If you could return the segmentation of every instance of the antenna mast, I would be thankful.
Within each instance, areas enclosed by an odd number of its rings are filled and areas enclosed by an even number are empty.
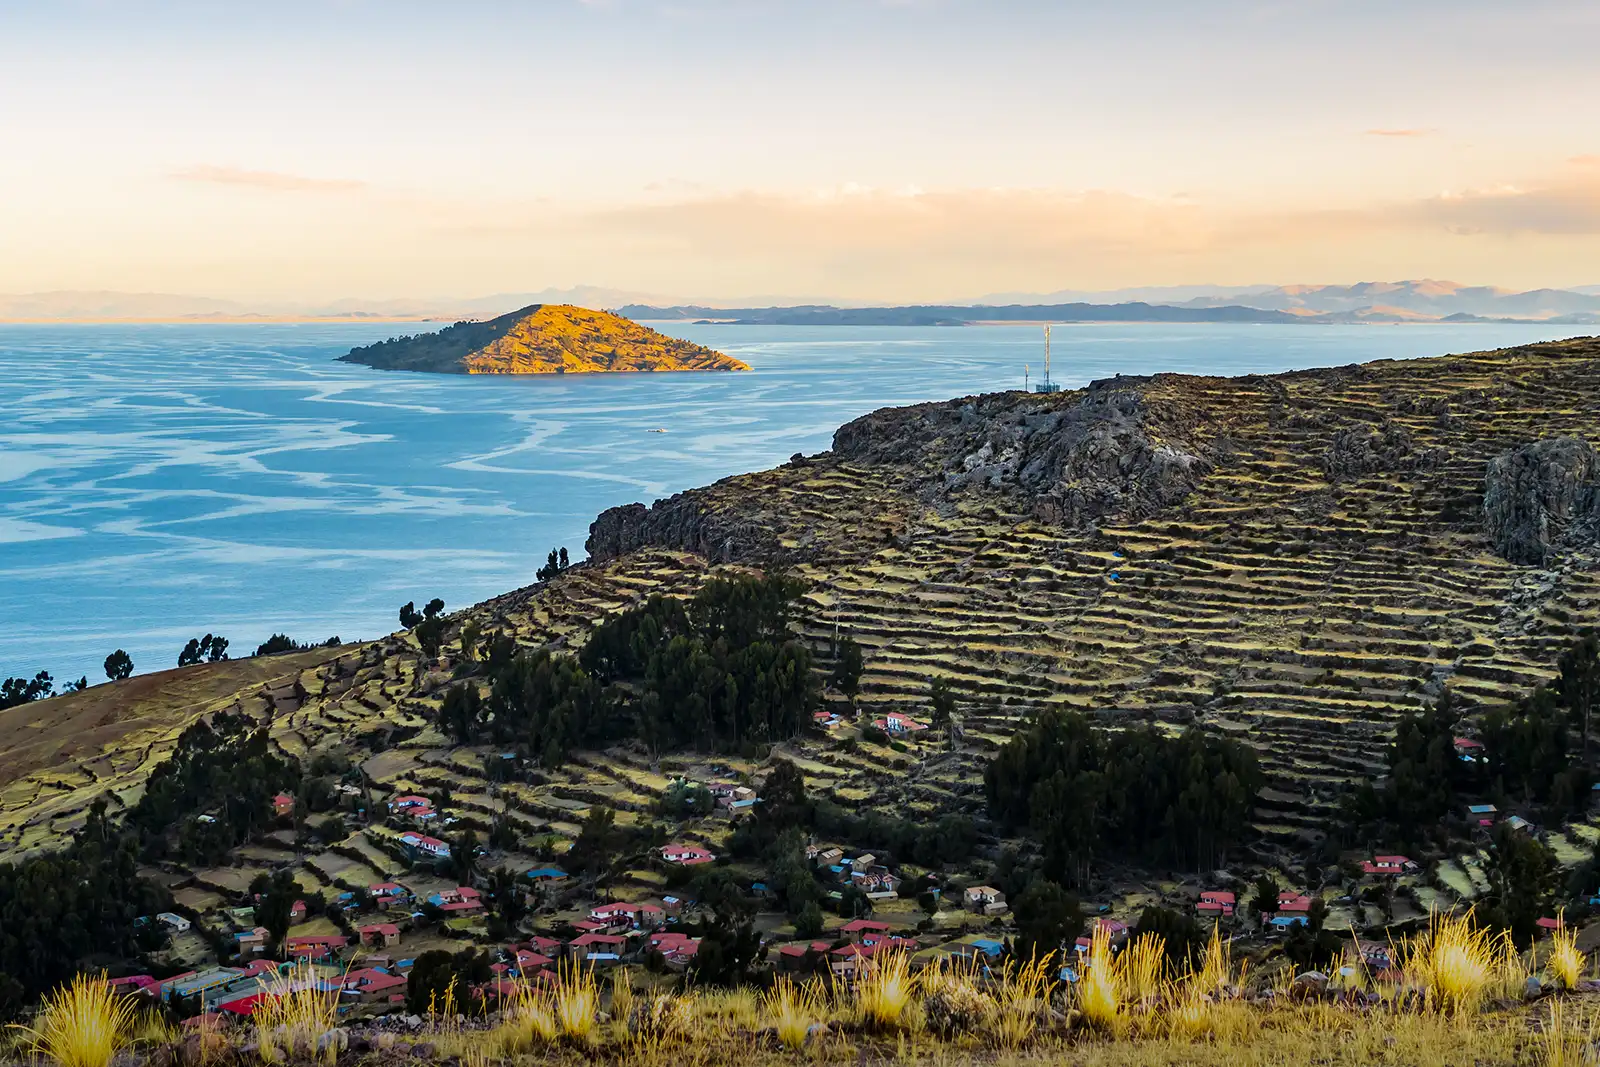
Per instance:
[[[1041,382],[1033,386],[1033,391],[1039,393],[1051,393],[1059,391],[1059,387],[1052,382],[1050,374],[1051,354],[1051,325],[1047,322],[1044,326],[1045,352],[1044,375]]]

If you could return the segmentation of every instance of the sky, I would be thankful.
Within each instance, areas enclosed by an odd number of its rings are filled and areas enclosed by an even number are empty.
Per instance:
[[[109,289],[261,300],[467,296],[585,284],[701,301],[771,298],[912,302],[971,299],[986,293],[1187,284],[1330,283],[1429,277],[1518,288],[1600,284],[1599,6],[1590,0],[1265,0],[1054,2],[1003,0],[656,0],[145,2],[130,0],[0,1],[0,292]]]

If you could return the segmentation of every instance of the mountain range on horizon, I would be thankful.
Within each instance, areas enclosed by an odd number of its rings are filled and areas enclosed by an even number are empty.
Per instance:
[[[1330,321],[1545,320],[1566,317],[1582,322],[1600,314],[1600,284],[1524,291],[1427,279],[1388,282],[1238,286],[1192,285],[1039,292],[994,292],[969,300],[896,305],[814,297],[756,296],[739,300],[685,299],[653,293],[587,285],[471,297],[347,298],[325,301],[266,300],[257,302],[180,294],[66,290],[0,295],[0,321],[22,322],[380,320],[454,320],[493,317],[529,304],[570,304],[599,309],[623,308],[634,317],[684,318],[747,317],[753,309],[809,311],[884,308],[962,308],[1143,305],[1191,309],[1246,308]]]

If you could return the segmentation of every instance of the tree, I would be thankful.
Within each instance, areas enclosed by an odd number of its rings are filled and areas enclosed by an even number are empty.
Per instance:
[[[409,601],[399,609],[399,620],[403,628],[410,630],[423,621],[423,617],[416,609],[413,601]]]
[[[429,616],[416,626],[413,631],[423,652],[430,658],[436,658],[439,654],[442,646],[443,638],[444,620],[434,616]]]
[[[1183,973],[1197,962],[1207,943],[1207,935],[1195,918],[1151,904],[1141,912],[1137,927],[1140,934],[1153,933],[1162,938],[1168,962],[1174,973]]]
[[[301,647],[291,638],[287,635],[282,633],[275,633],[258,646],[254,655],[259,656],[266,656],[296,651]]]
[[[931,714],[931,724],[934,729],[943,729],[948,727],[957,707],[954,693],[948,680],[940,677],[936,677],[930,682],[929,699]]]
[[[1078,901],[1059,884],[1047,878],[1036,877],[1013,903],[1017,933],[1016,945],[1017,955],[1023,959],[1041,959],[1050,954],[1063,954],[1067,945],[1082,934],[1083,920]]]
[[[437,597],[430,600],[424,607],[424,619],[433,619],[439,616],[443,611],[446,603],[440,598]]]
[[[131,676],[135,665],[127,652],[119,648],[109,655],[104,662],[104,669],[108,679],[113,681],[126,679]]]
[[[450,858],[451,868],[460,885],[470,886],[477,869],[478,842],[474,831],[468,826],[456,840],[450,843]]]
[[[1489,860],[1484,869],[1489,884],[1484,915],[1485,920],[1508,931],[1519,945],[1529,945],[1538,933],[1537,920],[1549,913],[1557,883],[1558,865],[1550,849],[1528,833],[1513,829],[1508,823],[1500,823],[1492,834]]]
[[[255,900],[254,912],[256,924],[267,929],[270,944],[269,953],[277,955],[290,928],[293,905],[301,898],[301,891],[290,869],[280,869],[270,874],[264,873],[257,875],[249,888]]]
[[[478,735],[484,707],[477,683],[469,679],[465,683],[453,686],[445,694],[439,712],[439,724],[442,731],[459,745],[473,744]]]
[[[1560,657],[1555,689],[1575,724],[1581,731],[1583,765],[1588,766],[1590,762],[1591,715],[1600,701],[1600,636],[1590,632]]]
[[[205,662],[217,663],[229,659],[226,650],[230,642],[224,637],[208,633],[200,638],[191,638],[180,653],[177,665],[183,667],[195,665]]]
[[[1249,908],[1254,915],[1259,916],[1277,911],[1280,889],[1276,878],[1269,872],[1263,872],[1257,879],[1253,886],[1253,894]]]
[[[794,922],[796,937],[803,939],[813,939],[819,936],[823,931],[825,922],[823,914],[817,901],[813,900],[807,903],[795,918]]]
[[[851,635],[845,634],[839,640],[834,649],[834,664],[829,679],[830,683],[853,701],[859,692],[860,681],[864,668],[864,656],[860,646]]]
[[[548,554],[546,564],[535,572],[538,581],[547,581],[566,570],[570,564],[567,550],[564,546],[558,549],[551,549]]]
[[[53,683],[50,673],[41,670],[31,680],[20,677],[7,678],[0,685],[0,708],[10,708],[48,697],[53,694]]]
[[[840,899],[837,904],[838,915],[846,919],[860,918],[872,913],[873,907],[871,900],[861,889],[854,885],[846,885],[842,891]]]
[[[475,661],[478,657],[479,644],[482,636],[482,630],[480,624],[475,620],[469,620],[463,623],[459,633],[459,640],[462,658],[468,661]]]
[[[488,884],[490,901],[496,912],[509,930],[513,932],[526,911],[526,900],[523,883],[515,872],[501,865],[489,873]]]

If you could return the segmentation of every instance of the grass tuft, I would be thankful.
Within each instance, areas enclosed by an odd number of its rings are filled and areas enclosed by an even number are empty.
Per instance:
[[[1076,987],[1078,1009],[1087,1025],[1106,1033],[1114,1034],[1120,1030],[1123,1019],[1123,994],[1118,966],[1112,956],[1109,930],[1097,926],[1091,935],[1089,952]]]
[[[338,982],[326,982],[309,963],[299,963],[272,981],[262,983],[263,999],[258,1003],[254,1015],[261,1059],[274,1063],[286,1059],[313,1059],[319,1056],[331,1064],[338,1052],[332,1033],[337,1029]]]
[[[804,1047],[813,1026],[820,1021],[821,1012],[816,991],[813,987],[798,987],[789,977],[780,977],[762,999],[762,1006],[781,1043],[789,1050],[796,1051]]]
[[[910,972],[909,957],[902,951],[889,951],[860,961],[855,991],[855,1002],[859,1023],[878,1030],[899,1030],[909,1023],[908,1009],[912,1002],[917,982]]]
[[[560,1037],[572,1043],[588,1045],[596,1038],[600,1000],[599,987],[593,970],[576,961],[566,961],[558,970],[552,993],[554,1014]]]
[[[1509,957],[1515,959],[1514,951],[1501,950],[1497,940],[1485,930],[1473,927],[1471,910],[1460,916],[1452,917],[1436,913],[1430,918],[1429,931],[1413,940],[1406,968],[1409,977],[1424,990],[1429,1005],[1435,1010],[1448,1014],[1467,1014],[1477,1011],[1493,981],[1506,975]]]
[[[1055,954],[1050,953],[1021,965],[1013,960],[1007,962],[1001,972],[994,995],[994,1016],[991,1033],[995,1043],[1005,1050],[1016,1050],[1031,1041],[1042,1024],[1049,1020],[1048,996],[1052,980],[1050,965]]]
[[[61,1067],[108,1067],[118,1051],[130,1042],[135,1022],[135,1009],[132,999],[119,994],[102,975],[79,974],[67,985],[46,996],[34,1025],[16,1027],[28,1036],[32,1049]]]
[[[1576,947],[1577,932],[1565,926],[1564,916],[1558,916],[1558,925],[1553,935],[1551,947],[1546,966],[1551,977],[1565,989],[1569,991],[1575,990],[1581,980],[1584,966],[1584,956]]]

